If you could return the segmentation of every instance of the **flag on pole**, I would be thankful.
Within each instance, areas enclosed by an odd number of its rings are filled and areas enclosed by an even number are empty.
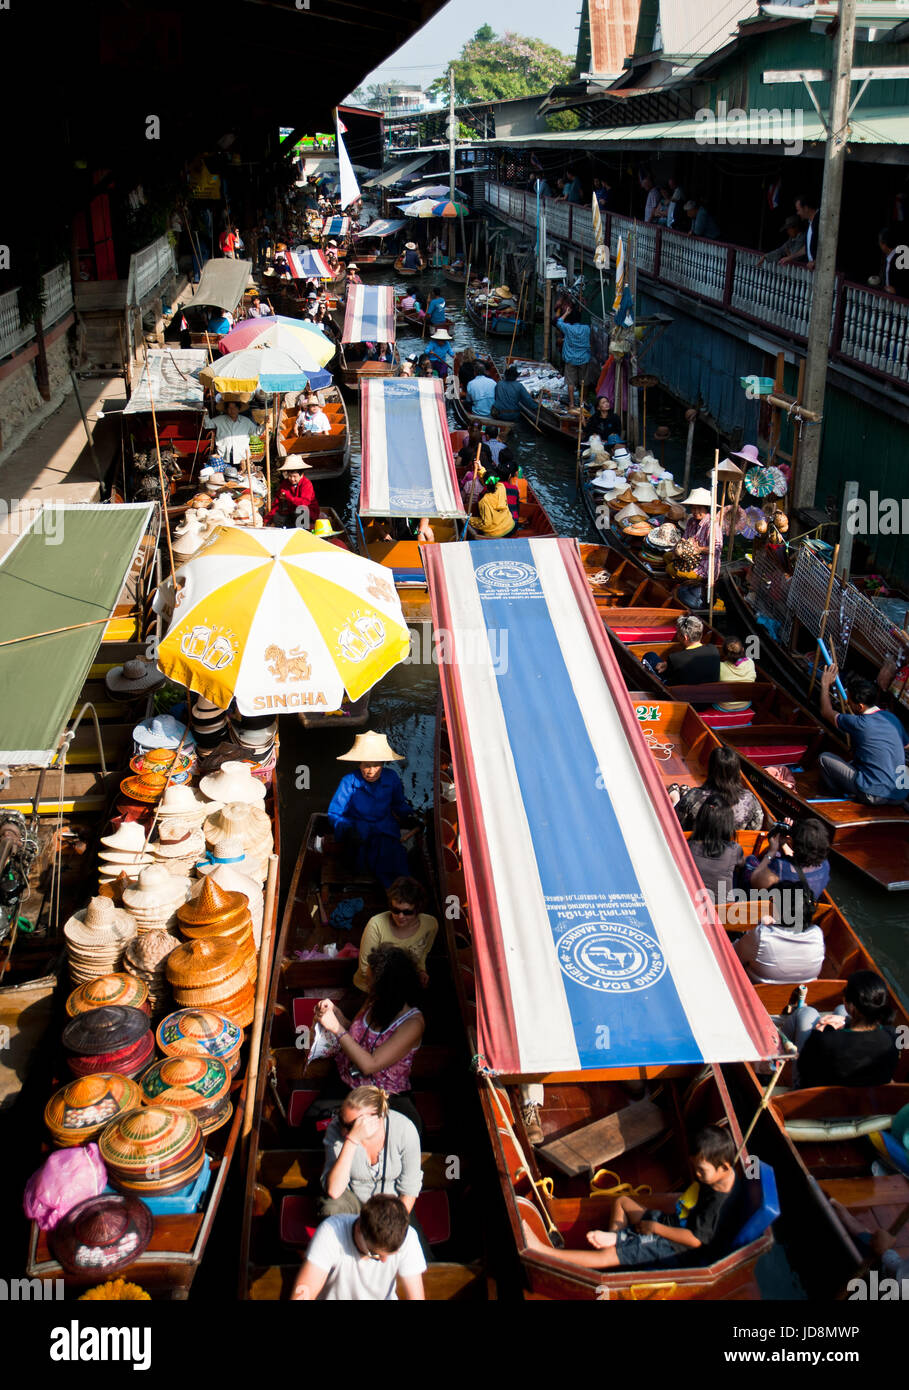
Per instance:
[[[625,265],[624,244],[621,235],[618,239],[615,268],[615,295],[613,305],[613,311],[618,312],[621,303],[625,282]]]
[[[353,169],[342,138],[342,122],[336,112],[337,130],[337,142],[340,176],[340,199],[342,211],[360,198],[361,194]]]
[[[609,268],[609,250],[605,243],[604,227],[602,213],[595,193],[592,199],[592,219],[595,244],[594,263],[598,270],[603,271]]]

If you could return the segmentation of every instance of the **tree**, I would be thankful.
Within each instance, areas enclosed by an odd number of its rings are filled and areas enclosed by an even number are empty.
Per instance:
[[[349,96],[346,104],[352,104],[362,106],[367,104],[368,99],[368,95],[366,91],[362,86],[358,86]]]
[[[548,129],[554,131],[567,131],[579,128],[580,124],[580,119],[576,112],[565,110],[548,115],[546,121]]]
[[[542,41],[509,31],[498,38],[488,24],[483,26],[463,48],[459,58],[449,63],[443,75],[434,81],[427,92],[431,96],[447,96],[449,84],[449,72],[454,71],[456,100],[463,103],[522,97],[546,92],[555,84],[569,80],[574,68],[574,59]]]

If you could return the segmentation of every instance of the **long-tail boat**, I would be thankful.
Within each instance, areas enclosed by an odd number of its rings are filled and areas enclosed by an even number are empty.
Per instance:
[[[520,335],[529,330],[529,323],[525,318],[517,319],[517,310],[505,311],[496,306],[489,305],[479,302],[478,292],[468,293],[465,302],[465,313],[472,323],[488,335],[506,338],[512,338],[516,333]]]
[[[461,1005],[478,1060],[480,1096],[515,1251],[529,1297],[569,1299],[758,1298],[754,1266],[771,1245],[770,1227],[778,1212],[771,1164],[749,1164],[721,1065],[775,1056],[777,1036],[716,921],[696,912],[697,874],[626,694],[573,541],[488,542],[484,547],[429,547],[425,555],[435,628],[446,635],[449,656],[440,669],[445,720],[437,755],[437,830],[445,896],[460,914],[445,913],[452,951],[459,951]],[[725,1243],[708,1264],[681,1259],[670,1268],[586,1270],[558,1258],[558,1246],[582,1248],[584,1231],[605,1224],[602,1185],[627,1183],[639,1193],[687,1189],[686,1133],[709,1121],[728,1124],[744,1159]],[[524,1122],[522,1084],[543,1085],[542,1143],[531,1147]],[[541,745],[539,731],[550,726],[556,709],[561,737]]]
[[[869,1234],[886,1229],[909,1200],[909,1181],[891,1161],[890,1171],[874,1173],[872,1164],[888,1158],[868,1135],[888,1128],[890,1118],[909,1102],[909,1059],[903,1050],[894,1082],[870,1089],[826,1086],[793,1090],[789,1063],[755,1131],[755,1141],[776,1170],[783,1209],[798,1213],[786,1232],[787,1254],[811,1294],[828,1297],[842,1288],[864,1256],[831,1201],[838,1201]],[[798,984],[757,984],[753,987],[769,1015],[778,1016],[801,1000],[824,1013],[840,1005],[848,976],[862,969],[884,974],[827,891],[821,897],[812,921],[824,932],[825,958],[818,979],[803,982],[803,998]],[[691,706],[678,701],[645,701],[630,697],[664,787],[702,784],[708,759],[718,740]],[[729,933],[753,928],[762,916],[760,897],[748,898],[743,894],[718,907],[718,916]],[[732,1078],[734,1093],[746,1111],[757,1105],[768,1081],[747,1062]],[[762,831],[737,831],[737,839],[746,855],[763,853],[767,843]],[[892,989],[890,999],[896,1026],[909,1031],[909,1014]],[[909,1231],[902,1230],[895,1247],[904,1258],[909,1257]],[[760,791],[747,775],[745,780],[760,801]]]
[[[129,399],[121,414],[124,445],[129,444],[128,455],[155,449],[155,429],[160,448],[173,450],[184,463],[185,473],[191,473],[202,466],[211,446],[211,435],[202,428],[206,408],[203,387],[197,376],[210,360],[206,348],[182,348],[150,349],[132,385]]]
[[[328,1114],[340,1104],[341,1090],[333,1107],[330,1101],[336,1072],[334,1059],[308,1060],[315,1004],[320,997],[338,998],[351,991],[357,954],[336,952],[339,945],[355,944],[368,918],[386,907],[385,894],[374,880],[359,881],[350,871],[327,816],[315,814],[308,824],[287,898],[268,1003],[264,1053],[255,1096],[255,1120],[247,1170],[245,1212],[240,1252],[240,1298],[261,1301],[287,1299],[319,1217],[318,1200],[324,1161],[322,1134]],[[424,1125],[427,1148],[423,1155],[423,1189],[414,1207],[434,1257],[423,1278],[427,1299],[450,1300],[485,1297],[478,1218],[471,1209],[463,1127],[454,1129],[459,1080],[466,1075],[466,1058],[453,1043],[458,1025],[444,1027],[444,1020],[457,1012],[444,981],[445,965],[438,947],[427,963],[434,986],[426,1038],[413,1059],[413,1099]],[[455,1178],[448,1156],[455,1148],[460,1156]],[[346,914],[344,931],[333,925],[333,914]]]
[[[276,449],[279,458],[300,455],[309,466],[309,478],[314,483],[338,478],[346,474],[350,466],[351,442],[347,408],[340,390],[334,385],[316,394],[329,421],[332,431],[328,434],[295,433],[297,415],[296,400],[299,393],[289,393],[283,400],[276,438]]]
[[[347,298],[342,335],[342,365],[340,375],[342,384],[355,391],[362,381],[399,375],[400,367],[396,349],[393,361],[349,361],[345,355],[343,344],[380,343],[395,344],[396,324],[393,286],[351,285]]]
[[[579,407],[570,409],[548,393],[545,387],[537,394],[537,404],[535,408],[525,405],[520,406],[522,415],[537,431],[542,431],[568,448],[577,450],[580,418]],[[506,367],[514,365],[518,368],[519,376],[540,372],[551,374],[554,368],[552,363],[509,354],[506,358]]]
[[[370,273],[377,270],[387,270],[395,265],[395,253],[387,248],[386,239],[400,231],[406,224],[403,219],[376,219],[355,234],[349,260],[355,262],[361,273]]]
[[[758,679],[754,684],[724,683],[668,687],[640,658],[650,650],[662,659],[676,643],[662,631],[656,641],[636,630],[632,614],[628,630],[623,627],[625,615],[618,609],[609,630],[631,689],[649,690],[665,698],[685,700],[697,706],[702,717],[741,756],[748,775],[777,815],[798,818],[812,816],[822,820],[831,835],[833,855],[884,889],[895,891],[909,890],[909,813],[903,805],[871,806],[827,793],[822,783],[819,760],[824,751],[848,759],[848,746],[800,701],[783,690],[765,671],[763,661],[756,663]],[[716,704],[749,702],[749,709],[737,712],[717,711]],[[786,767],[794,785],[767,770]],[[703,639],[721,645],[721,636],[708,630]]]
[[[417,329],[423,337],[429,338],[432,332],[441,327],[450,333],[454,327],[454,320],[449,317],[445,318],[443,322],[435,324],[430,322],[425,312],[419,312],[412,310],[403,310],[399,299],[396,303],[396,313],[398,325],[405,324]]]

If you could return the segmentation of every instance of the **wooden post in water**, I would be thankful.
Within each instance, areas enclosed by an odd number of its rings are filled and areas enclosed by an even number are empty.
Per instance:
[[[708,559],[709,568],[708,573],[708,594],[709,624],[712,628],[714,608],[714,564],[716,541],[717,488],[719,460],[719,448],[715,452],[715,460],[711,478],[710,534],[709,538]]]
[[[543,331],[542,360],[548,362],[550,357],[551,312],[552,281],[547,277],[545,284],[543,314]]]

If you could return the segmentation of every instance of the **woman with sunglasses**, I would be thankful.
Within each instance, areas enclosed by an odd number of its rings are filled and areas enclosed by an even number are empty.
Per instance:
[[[415,1003],[422,993],[417,966],[409,952],[396,945],[384,944],[373,950],[367,959],[370,987],[365,1003],[351,1022],[347,1020],[332,999],[319,1000],[313,1018],[338,1039],[337,1068],[342,1082],[351,1088],[364,1078],[388,1093],[390,1106],[412,1120],[420,1132],[421,1126],[419,1115],[409,1096],[412,1064],[425,1030],[425,1018]]]
[[[388,891],[388,911],[374,915],[367,923],[360,942],[358,968],[352,980],[357,989],[365,993],[369,990],[368,961],[371,951],[384,944],[402,947],[412,956],[417,967],[421,986],[426,989],[429,979],[426,969],[426,961],[438,931],[438,919],[421,911],[426,902],[423,887],[412,877],[400,877],[393,882]]]
[[[415,1125],[403,1115],[389,1110],[388,1095],[376,1086],[361,1085],[349,1093],[324,1136],[325,1165],[321,1180],[325,1195],[321,1204],[321,1215],[358,1214],[366,1202],[378,1193],[399,1196],[409,1215],[422,1188],[421,1143]]]

